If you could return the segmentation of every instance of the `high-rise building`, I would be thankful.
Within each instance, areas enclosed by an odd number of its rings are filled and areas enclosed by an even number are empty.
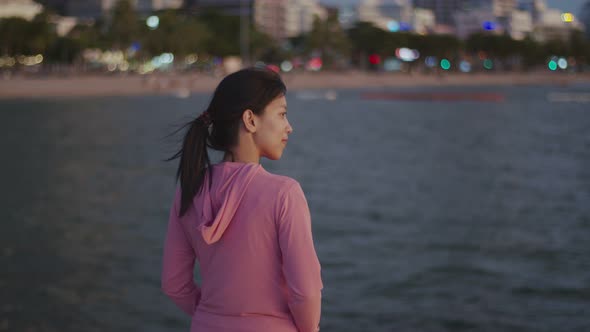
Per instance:
[[[338,15],[340,24],[342,28],[347,29],[351,28],[358,19],[358,15],[357,11],[354,6],[345,6],[340,8]]]
[[[18,17],[23,18],[27,20],[31,20],[38,14],[43,10],[43,6],[37,3],[32,0],[0,0],[0,18],[13,17]]]
[[[328,15],[328,11],[315,0],[292,0],[287,2],[285,9],[285,35],[288,37],[292,37],[297,36],[303,33],[309,32],[312,28],[314,18],[317,17],[322,20],[326,19]]]
[[[412,26],[415,32],[422,34],[433,32],[436,24],[435,16],[432,10],[421,8],[414,8],[412,22]]]
[[[527,0],[522,3],[522,8],[530,12],[533,18],[534,26],[532,35],[535,40],[542,42],[557,39],[565,40],[569,38],[573,31],[583,30],[582,24],[576,20],[566,21],[563,18],[561,10],[558,9],[548,8],[544,0]]]
[[[590,39],[590,1],[587,1],[583,6],[580,12],[580,23],[584,25],[586,33],[587,38]]]
[[[322,20],[326,19],[328,15],[327,9],[322,6],[315,0],[254,0],[254,22],[259,29],[269,35],[278,40],[296,36],[308,32],[312,29],[314,18],[317,17]]]
[[[526,11],[520,10],[513,10],[507,18],[505,22],[506,28],[511,37],[516,40],[522,40],[533,31],[533,21],[531,13]]]
[[[518,8],[518,0],[470,0],[466,6],[470,9],[484,9],[490,11],[494,16],[499,17],[503,17],[505,18],[510,16],[511,12]]]
[[[228,15],[244,15],[250,18],[261,31],[278,40],[298,35],[302,33],[307,32],[311,29],[314,17],[317,16],[321,19],[325,19],[327,15],[326,9],[318,4],[318,0],[184,0],[184,8],[191,10],[195,10],[214,9]]]
[[[486,30],[483,23],[487,22],[486,24],[491,33],[499,33],[503,32],[503,28],[497,24],[496,16],[491,11],[486,8],[480,8],[473,10],[456,12],[454,16],[455,20],[456,35],[460,38],[464,39],[475,33],[481,32]]]
[[[508,17],[513,10],[517,8],[518,2],[517,0],[414,0],[414,6],[418,8],[424,8],[432,10],[434,12],[437,24],[442,24],[451,26],[455,26],[455,13],[472,10],[487,9],[495,16],[502,17]]]
[[[518,0],[493,0],[492,3],[492,7],[494,14],[495,15],[501,17],[510,17],[512,12],[517,9],[518,4]]]
[[[287,37],[287,14],[288,0],[256,0],[254,3],[254,21],[257,27],[263,32],[278,40],[283,39]]]
[[[413,17],[413,7],[410,0],[364,0],[359,4],[358,11],[358,19],[361,21],[370,22],[381,29],[395,31],[407,29],[411,28],[411,24]]]
[[[413,6],[411,0],[381,0],[378,5],[378,9],[380,13],[384,16],[390,17],[395,19],[400,22],[404,22],[408,23],[411,21],[412,15]]]
[[[541,14],[547,10],[546,0],[521,0],[520,8],[531,13],[533,19],[533,23],[537,23],[539,21]]]
[[[471,4],[471,0],[414,0],[414,7],[421,8],[429,9],[433,11],[435,16],[436,22],[438,24],[453,26],[455,25],[454,16],[456,12],[470,8]]]

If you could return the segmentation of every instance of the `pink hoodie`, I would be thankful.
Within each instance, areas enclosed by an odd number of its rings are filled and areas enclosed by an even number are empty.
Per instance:
[[[314,247],[309,209],[303,192],[298,182],[288,177],[271,174],[258,163],[221,162],[212,166],[213,179],[211,189],[208,179],[210,172],[206,173],[202,192],[196,195],[191,206],[182,218],[178,218],[181,192],[178,186],[171,209],[164,248],[162,278],[162,290],[175,304],[192,317],[191,331],[196,332],[265,332],[308,332],[319,331],[321,308],[321,267]],[[196,259],[199,263],[203,285],[196,285],[193,274]]]

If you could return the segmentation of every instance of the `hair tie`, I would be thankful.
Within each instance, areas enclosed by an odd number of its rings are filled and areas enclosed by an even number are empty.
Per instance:
[[[198,118],[201,122],[208,126],[209,125],[212,123],[211,117],[209,111],[206,111],[202,113]]]

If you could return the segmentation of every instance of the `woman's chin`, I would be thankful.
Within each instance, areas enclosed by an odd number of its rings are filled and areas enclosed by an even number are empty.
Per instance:
[[[282,156],[282,151],[280,152],[266,155],[265,157],[270,160],[279,160]]]

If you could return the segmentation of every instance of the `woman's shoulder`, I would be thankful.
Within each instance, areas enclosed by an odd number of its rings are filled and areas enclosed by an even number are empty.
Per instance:
[[[260,174],[262,175],[260,180],[264,182],[264,184],[270,188],[274,188],[277,192],[277,194],[281,194],[288,191],[291,188],[295,186],[300,186],[298,181],[288,176],[271,173],[265,170]]]

